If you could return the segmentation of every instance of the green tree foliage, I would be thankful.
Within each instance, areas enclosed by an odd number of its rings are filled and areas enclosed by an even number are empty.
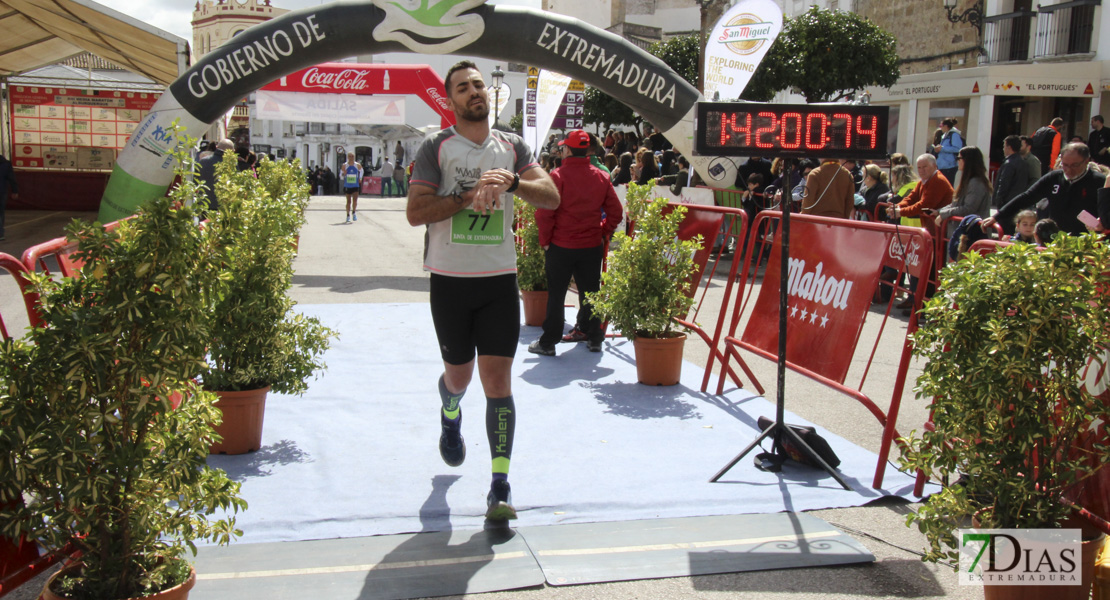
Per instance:
[[[695,34],[678,36],[652,44],[649,48],[649,52],[661,60],[693,86],[699,88],[700,76],[698,61],[700,50],[699,36]]]
[[[599,129],[618,125],[633,126],[637,127],[642,120],[632,109],[597,88],[590,86],[586,86],[585,91],[584,114],[584,122],[595,124]]]
[[[783,30],[756,71],[741,97],[746,100],[769,101],[778,90],[793,89],[802,94],[809,103],[833,101],[847,93],[870,86],[888,87],[895,84],[899,76],[899,61],[896,48],[896,38],[865,18],[850,12],[822,10],[815,7],[793,19],[786,19]]]
[[[523,112],[518,112],[511,117],[508,122],[508,126],[511,131],[519,135],[522,133],[523,129],[524,116]]]

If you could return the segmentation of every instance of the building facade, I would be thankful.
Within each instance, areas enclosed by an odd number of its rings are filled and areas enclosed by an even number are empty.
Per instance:
[[[192,52],[194,65],[197,59],[248,28],[289,12],[289,10],[271,6],[271,0],[199,0],[195,5],[192,21],[193,37]]]
[[[1110,25],[1110,19],[1097,0],[1047,0],[1035,5],[1029,0],[959,0],[951,11],[943,3],[908,0],[857,0],[857,10],[898,37],[904,72],[897,85],[887,89],[869,90],[872,103],[889,105],[897,122],[898,150],[913,155],[925,152],[940,118],[955,117],[969,144],[981,147],[994,163],[1002,160],[1002,139],[1009,134],[1030,135],[1057,116],[1065,120],[1065,141],[1076,135],[1088,138],[1091,116],[1108,111],[1103,92],[1110,89],[1110,70],[1106,67],[1110,52],[1110,39],[1101,30]]]

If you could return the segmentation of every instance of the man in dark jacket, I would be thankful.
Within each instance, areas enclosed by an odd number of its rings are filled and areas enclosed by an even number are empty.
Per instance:
[[[1092,159],[1099,164],[1110,165],[1110,128],[1106,128],[1104,124],[1104,119],[1102,115],[1096,115],[1091,118],[1092,131],[1089,136],[1088,143]]]
[[[542,336],[528,347],[529,352],[547,356],[555,356],[555,344],[563,338],[565,296],[572,276],[579,292],[582,309],[577,325],[584,335],[590,352],[601,352],[604,337],[600,322],[585,299],[587,293],[598,291],[606,241],[623,219],[623,209],[609,178],[600,170],[590,164],[587,151],[591,141],[586,131],[570,131],[560,144],[565,150],[562,165],[550,174],[562,199],[557,209],[536,209],[540,245],[546,250],[545,263],[548,287],[548,302]]]
[[[0,241],[5,240],[5,223],[6,205],[9,195],[9,188],[11,199],[18,199],[18,187],[14,175],[13,164],[2,155],[0,155]]]
[[[234,143],[229,139],[226,138],[217,143],[215,151],[203,156],[198,162],[199,177],[205,186],[205,191],[208,201],[208,206],[202,208],[202,212],[207,211],[218,211],[218,201],[215,194],[216,178],[216,173],[215,169],[216,165],[222,162],[225,152],[234,150]]]
[[[742,190],[747,189],[747,178],[753,173],[760,173],[763,177],[764,186],[771,183],[775,178],[772,172],[772,162],[757,156],[752,156],[744,163],[739,167],[735,184],[736,188]],[[760,189],[759,192],[762,193],[764,189]]]
[[[1013,218],[1020,210],[1029,208],[1042,198],[1047,198],[1049,215],[1062,230],[1072,235],[1080,235],[1087,231],[1086,227],[1077,217],[1084,209],[1093,216],[1098,215],[1097,200],[1097,190],[1105,185],[1106,177],[1100,172],[1089,169],[1090,155],[1088,147],[1082,143],[1069,143],[1060,151],[1062,169],[1049,172],[1023,193],[1016,196],[992,217],[983,220],[983,229],[988,228],[998,221],[1010,233],[1013,229]]]
[[[1006,204],[1014,197],[1027,189],[1030,184],[1028,166],[1021,156],[1021,138],[1017,135],[1011,135],[1004,139],[1003,150],[1005,158],[996,175],[992,205],[996,208],[1000,208]]]

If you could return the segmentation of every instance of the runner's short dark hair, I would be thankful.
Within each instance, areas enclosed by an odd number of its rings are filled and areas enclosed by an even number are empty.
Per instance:
[[[448,71],[444,79],[444,89],[448,96],[450,96],[450,89],[449,84],[454,73],[460,70],[471,69],[479,70],[476,64],[468,60],[463,60],[452,66]]]

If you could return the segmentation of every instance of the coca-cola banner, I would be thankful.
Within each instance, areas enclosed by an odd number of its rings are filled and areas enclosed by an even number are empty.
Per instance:
[[[681,153],[692,154],[693,116],[700,92],[660,60],[619,36],[575,19],[536,9],[486,4],[486,0],[349,0],[293,11],[245,30],[201,58],[172,84],[131,138],[119,158],[101,204],[100,219],[105,222],[129,215],[146,199],[162,194],[173,179],[174,162],[169,153],[180,141],[169,131],[175,119],[190,135],[197,136],[251,92],[280,79],[302,69],[351,55],[402,52],[475,56],[540,66],[589,84],[624,103],[665,133]],[[706,156],[692,162],[706,181],[732,180],[737,166],[728,160],[713,164]],[[441,94],[442,81],[426,86]],[[344,85],[356,85],[353,79],[335,78]]]
[[[272,92],[261,90],[256,93],[255,104],[256,117],[261,119],[358,124],[382,124],[403,125],[405,121],[405,96],[375,96],[343,95],[296,92]]]
[[[796,215],[791,217],[788,274],[788,316],[786,357],[788,362],[840,383],[845,381],[883,263],[896,237],[893,233],[854,227],[851,221]],[[754,311],[741,340],[774,355],[778,355],[780,290],[779,227],[776,233],[775,246],[765,271]],[[927,248],[927,235],[922,229],[902,229],[900,246]],[[921,265],[927,266],[932,254],[924,252],[917,258]]]
[[[279,92],[303,92],[316,94],[399,95],[412,95],[422,100],[441,116],[441,127],[447,127],[456,121],[444,95],[442,77],[427,65],[332,63],[323,63],[284,76],[262,87],[262,91]],[[392,124],[396,121],[377,121],[386,124]],[[402,102],[402,120],[403,124],[403,106]]]

